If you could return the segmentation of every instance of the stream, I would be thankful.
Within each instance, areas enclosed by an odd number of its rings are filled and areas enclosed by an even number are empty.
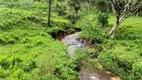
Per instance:
[[[79,32],[72,34],[67,36],[62,39],[62,41],[68,48],[68,54],[70,58],[72,58],[74,54],[75,49],[82,48],[86,47],[85,46],[85,42],[81,39],[79,39]]]
[[[79,39],[79,36],[80,32],[76,32],[76,33],[65,36],[61,41],[68,47],[68,54],[70,58],[73,58],[74,54],[74,51],[79,48],[85,48],[86,47],[86,43],[83,39]],[[103,68],[100,70],[92,73],[88,73],[88,72],[83,70],[81,71],[80,72],[80,79],[78,80],[122,80],[117,76],[113,75],[112,73],[107,70]]]
[[[80,39],[79,40],[79,36],[80,32],[78,32],[67,36],[62,39],[62,41],[68,48],[68,54],[70,58],[73,58],[74,55],[74,51],[79,48],[84,48],[86,46],[86,42],[84,40]],[[84,72],[80,72],[81,76],[80,74],[80,80],[100,80],[98,79],[94,76],[92,76],[88,73]]]

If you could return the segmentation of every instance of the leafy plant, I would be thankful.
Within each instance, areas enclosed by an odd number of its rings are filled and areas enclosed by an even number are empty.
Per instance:
[[[97,15],[97,20],[99,24],[103,27],[107,27],[108,23],[108,18],[109,18],[107,13],[105,13],[99,12]]]
[[[93,24],[89,23],[88,25],[83,27],[82,31],[80,36],[83,38],[85,38],[89,40],[92,40],[93,42],[100,43],[103,41],[103,35],[102,31],[98,28],[99,27]]]

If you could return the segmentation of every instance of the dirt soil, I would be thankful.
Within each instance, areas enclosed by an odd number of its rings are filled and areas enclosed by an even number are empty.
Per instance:
[[[84,68],[83,67],[80,73],[80,80],[122,80],[120,78],[109,71],[105,69],[101,66],[102,68],[100,70],[93,72],[95,71],[90,71],[89,73],[86,66],[86,69]]]

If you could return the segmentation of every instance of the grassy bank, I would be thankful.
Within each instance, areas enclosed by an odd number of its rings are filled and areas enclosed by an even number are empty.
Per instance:
[[[141,75],[142,77],[142,49],[141,51],[142,45],[142,32],[141,34],[142,28],[142,23],[141,17],[133,17],[135,16],[128,18],[120,27],[117,32],[117,35],[115,40],[105,40],[105,42],[103,44],[104,49],[103,50],[100,54],[99,57],[100,62],[104,65],[104,67],[116,74],[120,76],[122,79],[127,80],[140,80],[142,79]],[[110,17],[109,21],[109,25],[111,25],[111,26],[115,23],[115,19],[114,17]]]
[[[3,80],[54,80],[74,80],[78,79],[79,74],[77,70],[77,66],[72,60],[68,58],[66,46],[62,43],[59,41],[52,38],[51,33],[56,33],[59,31],[65,31],[66,28],[69,23],[69,21],[55,14],[52,14],[52,18],[51,23],[52,21],[52,27],[48,26],[47,25],[47,14],[44,10],[44,6],[41,6],[40,9],[33,7],[33,10],[29,10],[31,11],[25,9],[13,8],[11,13],[11,9],[7,8],[0,8],[0,17],[1,15],[0,22],[0,79]],[[42,4],[40,3],[36,3],[36,5],[36,6]],[[35,5],[31,5],[34,6],[35,6]]]

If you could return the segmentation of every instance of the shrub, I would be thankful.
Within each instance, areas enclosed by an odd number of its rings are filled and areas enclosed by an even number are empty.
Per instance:
[[[85,38],[92,41],[92,42],[101,43],[102,43],[103,39],[104,36],[102,31],[98,28],[99,27],[93,24],[89,23],[88,25],[83,27],[80,37],[81,35],[81,38]]]
[[[98,12],[100,13],[97,14],[97,18],[98,24],[99,24],[103,27],[106,27],[108,24],[108,18],[109,18],[107,13]]]

